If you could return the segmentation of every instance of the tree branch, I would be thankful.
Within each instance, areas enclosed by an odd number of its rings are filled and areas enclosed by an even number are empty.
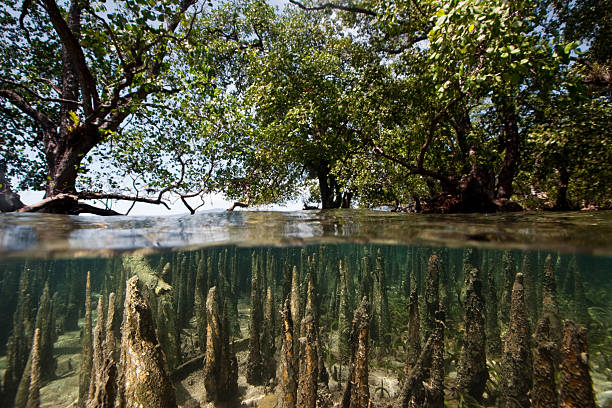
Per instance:
[[[66,103],[81,105],[83,104],[78,101],[61,98],[54,98],[44,97],[25,85],[21,83],[2,78],[0,78],[0,81],[17,87],[21,88],[28,93],[38,100],[43,101],[49,102]]]
[[[380,156],[393,162],[400,165],[406,169],[410,175],[421,175],[430,177],[440,181],[441,182],[448,185],[452,184],[452,180],[447,176],[440,172],[435,171],[416,166],[411,164],[411,162],[403,158],[394,156],[386,152],[380,147],[374,144],[371,140],[373,148],[373,152],[376,156]]]
[[[330,3],[326,3],[316,6],[306,6],[302,3],[296,0],[289,0],[290,3],[293,4],[306,11],[319,11],[327,9],[337,10],[344,11],[371,16],[374,17],[378,15],[374,12],[367,9],[355,6],[349,6],[341,5]]]
[[[166,31],[169,33],[174,33],[180,22],[182,16],[192,5],[196,3],[196,0],[182,0],[180,6],[179,11],[175,19],[171,21],[167,24]],[[163,46],[154,60],[154,62],[151,66],[149,71],[152,76],[155,77],[159,74],[161,68],[161,64],[164,59],[166,55],[167,50],[167,46]],[[188,31],[191,32],[191,29]]]
[[[122,214],[110,209],[103,209],[92,206],[88,204],[78,202],[78,196],[71,194],[58,194],[58,195],[44,199],[38,203],[23,207],[15,212],[35,212],[78,215],[76,214],[87,213],[105,216],[118,215]]]
[[[445,105],[443,109],[438,112],[431,121],[429,131],[426,140],[421,149],[417,158],[416,165],[417,169],[423,169],[423,165],[424,157],[434,136],[437,125],[439,122],[446,114],[448,110],[453,105],[461,99],[461,95],[458,95]]]
[[[35,212],[77,215],[77,214],[86,213],[105,216],[118,215],[122,214],[110,209],[104,209],[92,206],[88,204],[78,202],[78,196],[73,194],[59,194],[55,196],[46,198],[35,204],[18,209],[16,212]]]
[[[51,87],[59,96],[62,96],[62,91],[54,82],[49,79],[43,77],[39,77],[34,79],[35,82],[41,82],[45,83]]]
[[[171,209],[166,202],[162,201],[160,196],[156,199],[135,196],[131,196],[120,194],[109,193],[87,192],[80,192],[75,196],[79,199],[91,200],[100,199],[111,199],[124,201],[141,202],[150,204],[161,205],[165,206],[167,209]]]
[[[85,213],[103,216],[117,216],[122,214],[108,208],[100,208],[84,203],[78,203],[75,207],[75,212],[78,214]]]
[[[226,210],[229,212],[233,211],[238,207],[243,208],[247,208],[250,204],[251,197],[251,193],[250,186],[246,186],[247,193],[247,197],[245,201],[243,202],[237,201],[232,204],[233,205]]]
[[[231,212],[235,210],[235,208],[239,207],[242,208],[246,208],[249,206],[249,202],[248,198],[245,202],[241,202],[237,201],[232,204],[233,205],[226,210],[229,212]]]
[[[126,73],[126,65],[121,48],[115,34],[113,30],[105,19],[95,13],[95,12],[88,1],[86,9],[94,18],[100,22],[108,34],[112,42],[115,47],[120,63]]]
[[[30,105],[22,96],[15,92],[11,90],[5,89],[0,89],[0,96],[8,100],[9,102],[36,121],[47,131],[55,132],[56,128],[55,124],[51,120],[47,115],[37,110]]]
[[[71,31],[69,26],[63,17],[61,12],[55,1],[49,0],[42,0],[45,8],[55,29],[72,60],[79,80],[84,102],[84,109],[87,116],[100,105],[100,101],[96,86],[95,80],[87,65],[84,53],[78,40]]]

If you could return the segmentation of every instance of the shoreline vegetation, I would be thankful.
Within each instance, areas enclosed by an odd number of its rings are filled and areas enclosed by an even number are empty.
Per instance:
[[[542,0],[509,1],[287,0],[279,8],[264,0],[171,0],[162,3],[140,0],[108,6],[104,1],[58,0],[25,1],[7,0],[0,12],[0,114],[3,137],[0,143],[0,211],[116,215],[115,202],[140,203],[167,207],[176,201],[192,214],[204,207],[208,194],[219,194],[234,204],[229,208],[252,208],[304,198],[304,208],[383,208],[421,213],[492,213],[528,209],[565,210],[612,208],[612,8],[607,2]],[[18,191],[43,191],[45,199],[29,206],[20,201]]]

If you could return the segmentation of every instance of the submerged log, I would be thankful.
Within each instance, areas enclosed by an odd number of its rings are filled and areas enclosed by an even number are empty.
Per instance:
[[[588,349],[586,335],[586,329],[582,326],[579,330],[572,320],[566,320],[564,323],[562,344],[561,349],[561,371],[559,405],[560,408],[596,408],[594,397],[592,382],[589,371],[588,358]]]
[[[550,340],[550,322],[548,317],[544,316],[538,321],[535,336],[536,343],[534,356],[533,371],[532,408],[548,408],[557,406],[557,395],[555,381],[555,368],[554,357],[556,349],[555,343]]]
[[[163,352],[156,336],[151,309],[145,300],[138,286],[140,281],[137,275],[127,280],[122,330],[120,365],[121,371],[118,396],[120,407],[172,408],[177,406],[174,387],[171,382],[167,363]]]
[[[488,373],[486,363],[486,348],[483,310],[484,308],[481,290],[482,284],[478,276],[478,269],[472,268],[467,279],[466,285],[465,316],[464,322],[465,332],[458,364],[457,377],[457,388],[466,392],[478,402],[482,402],[482,397],[488,378]]]
[[[294,347],[293,342],[293,324],[290,306],[291,303],[288,297],[285,302],[282,314],[282,330],[283,334],[280,359],[280,391],[277,406],[279,408],[296,408],[297,388],[295,363],[295,359],[293,355]]]
[[[123,268],[129,270],[132,274],[137,276],[142,285],[146,286],[151,292],[158,296],[162,295],[164,293],[172,292],[172,286],[166,282],[161,278],[167,274],[166,266],[159,274],[151,268],[149,264],[143,256],[133,255],[129,256],[124,256],[122,259]],[[168,263],[168,270],[170,267]]]

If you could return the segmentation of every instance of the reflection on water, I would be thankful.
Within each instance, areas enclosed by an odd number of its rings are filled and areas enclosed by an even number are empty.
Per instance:
[[[609,215],[604,213],[555,216],[543,214],[495,217],[414,217],[390,214],[329,212],[292,214],[248,213],[223,213],[184,218],[102,219],[67,218],[73,223],[52,229],[68,219],[63,217],[44,225],[38,217],[8,218],[2,229],[4,251],[21,251],[0,261],[0,373],[3,382],[0,406],[23,406],[40,395],[41,406],[173,406],[228,406],[329,407],[347,400],[354,407],[399,405],[409,407],[479,406],[556,406],[559,399],[581,407],[611,406],[612,382],[612,265]],[[89,250],[192,246],[207,243],[207,247],[103,257]],[[45,258],[40,254],[71,254],[81,257]]]
[[[272,212],[224,212],[204,213],[193,216],[143,217],[82,217],[35,214],[0,214],[0,255],[34,257],[59,256],[84,256],[88,254],[106,254],[139,249],[153,250],[207,246],[225,244],[284,246],[317,242],[335,243],[350,241],[356,242],[431,245],[460,247],[465,245],[494,248],[545,249],[556,251],[612,255],[612,212],[546,213],[532,213],[489,215],[420,215],[354,210],[338,210],[288,213]]]

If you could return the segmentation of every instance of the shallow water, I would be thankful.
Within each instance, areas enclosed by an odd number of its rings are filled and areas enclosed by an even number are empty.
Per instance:
[[[95,305],[100,298],[105,316],[110,292],[115,292],[115,317],[111,330],[117,349],[113,356],[120,368],[123,362],[119,348],[127,329],[121,329],[126,280],[136,274],[144,300],[151,311],[153,325],[179,406],[204,406],[212,393],[206,391],[203,356],[206,351],[207,318],[205,308],[210,287],[221,293],[217,307],[227,318],[227,334],[237,355],[237,390],[234,403],[275,406],[282,376],[282,311],[285,298],[290,300],[293,322],[295,369],[298,374],[309,358],[299,338],[308,339],[305,316],[314,315],[318,368],[324,367],[329,379],[318,382],[319,407],[340,403],[350,369],[353,315],[364,295],[368,300],[368,372],[369,394],[374,406],[386,406],[406,395],[405,381],[437,326],[435,313],[441,304],[445,312],[443,368],[444,398],[450,406],[469,402],[492,407],[500,400],[513,407],[516,392],[535,397],[528,384],[513,384],[533,376],[532,362],[511,360],[517,337],[536,362],[543,343],[531,336],[541,316],[548,315],[552,329],[546,341],[554,345],[554,364],[562,362],[563,319],[570,319],[587,330],[589,372],[598,404],[609,407],[612,390],[612,251],[612,212],[481,216],[422,216],[360,211],[273,213],[261,212],[207,213],[190,217],[101,218],[28,215],[3,215],[0,219],[0,371],[3,383],[2,407],[28,398],[27,363],[35,327],[40,328],[41,406],[78,406],[80,381],[82,404],[88,399],[90,365],[82,358],[98,320]],[[476,386],[466,367],[485,367],[481,390]],[[555,393],[563,393],[564,371],[556,372]],[[90,297],[87,301],[86,280],[90,271]],[[425,381],[430,381],[434,371],[427,367]],[[522,284],[515,282],[517,272],[522,274]],[[484,351],[468,353],[465,348]],[[418,307],[419,321],[413,318]]]

